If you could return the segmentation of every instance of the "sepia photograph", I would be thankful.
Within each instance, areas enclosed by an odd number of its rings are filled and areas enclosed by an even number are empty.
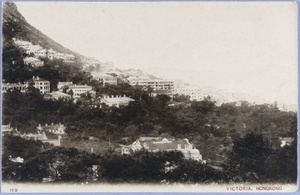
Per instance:
[[[296,193],[298,189],[298,3],[291,1],[264,1],[258,2],[230,1],[145,1],[118,2],[100,1],[87,2],[79,1],[8,1],[2,3],[2,35],[1,184],[1,193],[175,193],[205,193],[209,192],[228,193]]]

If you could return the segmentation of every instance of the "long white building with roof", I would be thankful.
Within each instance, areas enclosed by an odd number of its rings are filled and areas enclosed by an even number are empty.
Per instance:
[[[114,96],[110,97],[106,95],[101,99],[101,103],[104,103],[110,107],[114,106],[119,108],[119,107],[123,106],[127,106],[130,102],[135,101],[134,99],[127,97],[124,95],[123,96],[119,95]]]
[[[150,80],[130,80],[129,83],[131,85],[137,85],[146,87],[150,87],[154,90],[169,90],[173,91],[174,87],[174,81],[166,80],[152,79],[148,79]]]
[[[139,139],[134,142],[130,145],[126,146],[125,145],[121,145],[121,154],[130,154],[131,152],[135,152],[140,150],[143,149],[150,152],[169,151],[178,151],[183,153],[185,159],[190,159],[198,161],[201,161],[202,163],[206,163],[206,161],[202,159],[202,155],[201,155],[199,150],[195,148],[194,148],[193,144],[190,143],[188,139],[177,139],[169,140],[166,138],[162,138],[158,137],[160,138],[144,139]]]

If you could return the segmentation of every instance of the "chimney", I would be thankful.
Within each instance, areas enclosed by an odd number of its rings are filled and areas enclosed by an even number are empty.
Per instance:
[[[58,146],[61,146],[61,138],[62,138],[60,134],[58,137]]]
[[[177,150],[181,150],[181,144],[178,144],[177,146]]]
[[[45,126],[47,127],[48,125],[46,122]]]
[[[39,77],[37,75],[37,80],[39,80]]]
[[[33,79],[35,79],[35,76],[33,76]]]
[[[53,125],[53,122],[50,124]]]

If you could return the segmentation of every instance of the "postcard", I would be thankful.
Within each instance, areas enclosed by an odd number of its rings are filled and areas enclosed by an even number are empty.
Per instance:
[[[28,1],[2,2],[2,111],[1,134],[2,138],[1,193],[185,193],[296,193],[298,189],[298,8],[297,2],[287,1],[250,2],[202,1],[103,2]]]

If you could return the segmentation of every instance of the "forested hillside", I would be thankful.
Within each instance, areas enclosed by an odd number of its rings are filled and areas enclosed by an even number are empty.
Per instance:
[[[290,130],[297,119],[296,113],[290,112],[282,112],[272,105],[263,105],[251,106],[244,102],[240,107],[233,104],[224,104],[218,107],[214,102],[207,100],[196,102],[185,102],[179,106],[172,107],[167,105],[171,98],[165,95],[160,95],[154,98],[146,91],[125,84],[118,86],[110,86],[106,87],[94,86],[100,92],[95,99],[89,95],[84,96],[81,100],[75,103],[71,100],[67,101],[63,100],[56,101],[52,100],[44,100],[41,94],[34,90],[26,94],[16,91],[6,93],[3,97],[3,124],[11,123],[12,126],[17,128],[22,132],[32,132],[40,124],[61,123],[66,124],[68,136],[74,139],[82,139],[93,136],[108,142],[108,135],[111,140],[117,143],[124,142],[123,137],[128,137],[129,141],[125,144],[131,143],[140,136],[156,136],[180,138],[188,138],[203,153],[203,158],[213,162],[212,163],[218,165],[226,160],[232,148],[234,140],[239,139],[250,133],[254,133],[263,135],[264,141],[269,144],[271,148],[278,149],[280,146],[280,137],[295,137]],[[101,93],[120,94],[125,94],[137,100],[129,104],[128,106],[119,108],[109,107],[99,103],[101,98]]]

